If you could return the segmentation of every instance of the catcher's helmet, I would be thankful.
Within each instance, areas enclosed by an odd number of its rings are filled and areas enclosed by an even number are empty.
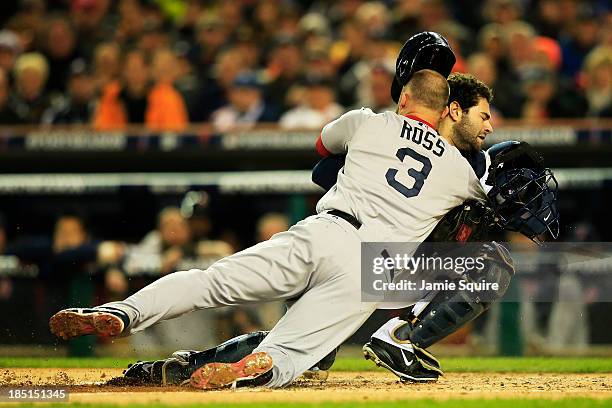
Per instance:
[[[527,142],[508,141],[494,145],[487,151],[492,159],[486,183],[492,187],[488,194],[492,206],[496,214],[498,223],[501,227],[507,230],[521,232],[529,238],[537,241],[537,236],[548,231],[555,240],[559,233],[559,214],[557,209],[558,185],[553,173],[550,169],[543,166],[543,159]]]
[[[396,62],[396,74],[391,89],[391,95],[394,101],[398,103],[402,88],[407,84],[411,76],[417,71],[424,69],[429,69],[437,72],[446,78],[450,73],[456,61],[455,56],[447,40],[441,35],[437,33],[426,31],[414,35],[407,40],[401,49]]]

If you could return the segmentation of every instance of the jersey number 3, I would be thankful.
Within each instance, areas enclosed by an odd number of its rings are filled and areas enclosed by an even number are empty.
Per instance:
[[[417,196],[424,184],[424,182],[430,173],[432,166],[429,158],[418,153],[411,148],[405,147],[407,148],[401,148],[397,151],[396,156],[402,163],[407,155],[423,164],[422,169],[419,171],[413,168],[408,169],[407,174],[415,180],[412,188],[409,188],[395,179],[395,177],[399,170],[392,168],[387,169],[386,178],[389,185],[404,196],[408,198]]]

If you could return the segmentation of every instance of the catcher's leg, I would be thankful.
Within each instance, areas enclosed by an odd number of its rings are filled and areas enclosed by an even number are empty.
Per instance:
[[[187,350],[175,351],[171,357],[155,361],[140,361],[129,365],[123,376],[137,385],[149,384],[154,385],[179,385],[184,383],[188,380],[195,370],[206,364],[214,362],[229,363],[240,360],[252,352],[262,341],[269,332],[265,331],[258,331],[234,337],[215,347],[203,351]],[[335,349],[304,374],[311,378],[322,380],[326,379],[327,371],[335,361],[336,349]]]
[[[499,290],[495,292],[477,293],[461,290],[446,292],[433,293],[430,298],[417,303],[410,314],[402,319],[393,318],[373,334],[371,340],[364,347],[365,356],[399,376],[402,381],[435,381],[442,372],[439,363],[425,348],[450,335],[478,316],[489,307],[492,302],[502,297],[508,286],[514,271],[512,261],[503,247],[495,243],[483,245],[479,254],[485,258],[485,267],[481,270],[464,277],[475,281],[498,282]]]

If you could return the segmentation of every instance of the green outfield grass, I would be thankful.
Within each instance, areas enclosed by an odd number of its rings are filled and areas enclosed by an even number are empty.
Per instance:
[[[458,358],[450,357],[441,359],[442,368],[447,372],[530,372],[553,373],[591,373],[612,372],[612,358],[558,358],[536,357],[518,358],[496,357],[484,357]],[[125,368],[128,363],[134,362],[134,359],[118,358],[41,358],[0,358],[0,368],[16,368],[20,367],[35,368]],[[372,362],[359,358],[339,358],[331,370],[340,371],[373,371],[379,369]]]
[[[541,399],[453,399],[445,400],[417,399],[390,401],[344,402],[327,402],[319,404],[301,403],[276,403],[220,404],[206,404],[206,408],[242,408],[246,407],[253,408],[312,408],[324,406],[334,408],[373,408],[377,407],[390,408],[402,407],[417,408],[463,408],[467,407],[490,408],[515,408],[532,407],[541,408],[554,407],[563,408],[612,407],[612,400],[600,400],[588,398],[572,398],[559,400]],[[120,405],[106,404],[82,404],[76,403],[69,406],[74,407],[80,407],[91,408],[95,407],[106,408],[120,407]],[[129,404],[129,408],[155,408],[176,407],[176,405],[168,405],[153,403],[144,405]],[[55,403],[44,403],[44,408],[64,408],[67,404]],[[181,408],[198,408],[204,406],[201,404],[180,405]],[[41,407],[41,405],[29,404],[19,404],[20,407]]]

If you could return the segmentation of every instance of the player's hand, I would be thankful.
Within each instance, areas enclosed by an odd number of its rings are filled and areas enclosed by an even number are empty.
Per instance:
[[[165,252],[162,257],[161,266],[161,273],[164,275],[173,272],[178,264],[181,260],[183,256],[182,250],[178,247],[172,247]]]
[[[106,272],[105,277],[105,286],[109,292],[116,295],[125,294],[128,290],[129,285],[127,280],[124,274],[120,270],[112,268]]]
[[[125,252],[125,246],[123,243],[116,241],[105,241],[100,243],[98,247],[98,262],[101,264],[115,264],[119,262],[124,256]]]
[[[198,242],[196,249],[197,255],[205,257],[210,256],[223,257],[228,256],[234,253],[232,246],[224,241],[218,240],[207,240]]]

